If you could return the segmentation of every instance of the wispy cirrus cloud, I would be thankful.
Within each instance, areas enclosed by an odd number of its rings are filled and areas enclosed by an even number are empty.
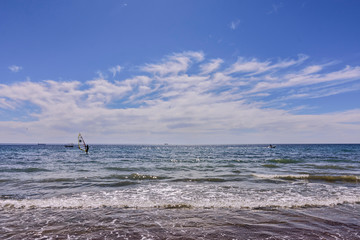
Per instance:
[[[231,74],[232,73],[247,73],[251,75],[253,75],[263,73],[272,70],[287,68],[294,65],[299,64],[303,62],[307,59],[308,59],[308,56],[301,54],[300,54],[297,59],[295,59],[281,60],[274,63],[269,60],[265,61],[260,61],[254,58],[249,60],[246,59],[242,57],[239,57],[236,63],[232,64],[230,68],[227,69],[227,73]]]
[[[283,4],[281,3],[277,4],[272,4],[272,8],[271,9],[268,13],[269,14],[277,14],[280,8],[281,9],[283,6]]]
[[[200,67],[202,74],[208,74],[215,71],[216,70],[217,70],[224,61],[223,60],[218,58],[219,59],[213,59],[208,63],[201,65],[200,66]]]
[[[14,65],[12,65],[7,68],[11,69],[9,70],[13,72],[18,72],[22,70],[22,67],[20,66]]]
[[[296,114],[292,111],[282,107],[291,99],[310,99],[316,96],[320,97],[360,90],[360,66],[340,66],[336,71],[333,64],[329,70],[326,64],[307,64],[308,56],[300,55],[293,59],[264,60],[240,58],[233,64],[219,58],[207,60],[203,52],[184,52],[171,54],[157,63],[149,63],[140,67],[140,71],[132,77],[113,81],[103,75],[86,82],[71,81],[67,82],[50,80],[37,82],[28,81],[11,84],[0,84],[0,111],[17,111],[26,106],[27,110],[35,120],[25,122],[0,119],[0,128],[2,132],[2,142],[11,137],[22,135],[22,140],[31,133],[50,138],[46,131],[56,136],[65,136],[85,129],[98,142],[150,143],[167,141],[177,143],[244,143],[284,141],[303,142],[310,138],[314,141],[336,141],[340,133],[348,141],[354,141],[358,138],[353,133],[360,130],[360,124],[347,124],[357,122],[360,117],[360,109],[314,114]],[[20,126],[29,129],[25,134],[18,130]]]
[[[190,52],[186,52],[179,54],[174,54],[167,57],[161,62],[163,63],[155,64],[147,64],[143,67],[142,68],[143,71],[159,75],[176,74],[174,75],[184,72],[188,69],[190,62],[191,64],[193,59],[197,62],[201,62],[204,58],[204,54],[202,52],[198,52],[188,51]]]
[[[294,74],[289,74],[282,77],[280,81],[274,82],[268,82],[264,81],[259,83],[251,90],[252,92],[267,91],[273,89],[285,88],[303,86],[312,85],[322,83],[333,82],[335,81],[341,83],[345,81],[349,81],[358,80],[360,77],[360,66],[352,67],[347,65],[344,69],[336,71],[319,74],[310,74],[306,71],[310,68],[308,67],[302,71],[306,73]]]
[[[229,29],[236,30],[238,28],[241,22],[239,19],[235,19],[237,20],[232,21],[229,26],[231,28]]]
[[[116,75],[117,74],[121,72],[122,68],[120,65],[116,65],[116,66],[109,68],[109,70],[112,74],[114,78]]]

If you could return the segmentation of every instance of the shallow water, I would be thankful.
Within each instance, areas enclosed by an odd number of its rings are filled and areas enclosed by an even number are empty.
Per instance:
[[[278,145],[274,150],[262,145],[178,146],[112,145],[92,145],[88,156],[75,148],[66,148],[61,145],[0,145],[0,239],[114,239],[249,239],[360,239],[360,145]]]

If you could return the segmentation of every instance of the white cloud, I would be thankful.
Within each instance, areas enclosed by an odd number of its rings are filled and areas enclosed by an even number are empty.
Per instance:
[[[112,74],[114,78],[118,72],[119,74],[122,69],[123,68],[119,65],[116,65],[116,66],[109,68],[109,70]]]
[[[274,4],[273,3],[272,8],[268,13],[269,14],[277,14],[279,10],[279,9],[283,7],[282,3],[278,4]]]
[[[290,74],[283,77],[282,81],[278,82],[260,82],[253,88],[251,92],[267,91],[273,89],[285,88],[310,85],[328,82],[338,81],[342,83],[345,81],[356,80],[360,79],[360,66],[352,67],[347,65],[344,69],[337,71],[320,74],[309,74],[307,68],[303,72],[305,73],[297,74]]]
[[[336,71],[327,69],[325,65],[306,65],[307,56],[301,55],[297,58],[275,61],[239,58],[237,62],[224,66],[224,71],[220,70],[220,65],[226,65],[223,59],[206,60],[202,52],[185,52],[170,55],[157,64],[150,63],[141,68],[146,72],[130,78],[114,81],[106,79],[104,75],[83,83],[76,81],[63,82],[50,80],[39,82],[26,81],[12,84],[0,84],[0,111],[22,111],[25,103],[27,110],[35,120],[24,122],[15,119],[11,120],[0,119],[1,142],[11,141],[12,136],[25,141],[47,141],[57,142],[80,131],[85,131],[92,142],[147,143],[161,142],[182,143],[219,143],[290,142],[323,141],[358,141],[358,137],[353,133],[360,130],[360,124],[352,124],[360,119],[360,109],[322,114],[295,114],[292,110],[281,109],[284,104],[295,97],[299,99],[330,95],[359,90],[360,66],[348,66]],[[288,88],[292,91],[284,91],[280,98],[276,96],[276,92]],[[271,108],[263,98],[271,98]],[[45,140],[33,140],[34,135]]]
[[[12,102],[10,102],[6,99],[4,98],[0,98],[0,110],[1,108],[6,109],[10,109],[14,110],[16,106],[16,103]]]
[[[228,71],[228,73],[243,72],[254,72],[254,73],[266,71],[267,70],[269,65],[270,65],[270,62],[259,62],[255,59],[253,59],[249,61],[243,58],[239,58],[237,62],[231,66],[231,67]]]
[[[218,69],[223,62],[223,60],[221,59],[212,59],[210,62],[202,65],[200,65],[200,69],[202,74],[208,74]]]
[[[92,87],[86,91],[82,92],[88,97],[89,102],[100,104],[100,105],[109,103],[111,100],[121,98],[127,93],[132,90],[131,86],[127,85],[123,85],[115,83],[112,83],[107,80],[103,79],[98,79],[90,81],[87,83]]]
[[[230,29],[234,30],[237,29],[241,22],[241,21],[237,19],[237,20],[232,21],[230,24]]]
[[[303,70],[303,74],[306,75],[315,73],[320,71],[324,68],[322,66],[318,65],[311,65],[313,66],[309,66],[304,69]]]
[[[232,73],[246,73],[251,74],[253,75],[263,73],[272,70],[287,68],[291,66],[299,64],[305,61],[308,57],[308,56],[301,54],[300,54],[296,60],[291,59],[289,60],[279,60],[278,62],[274,63],[273,63],[269,60],[262,62],[254,58],[250,60],[243,58],[242,57],[238,58],[237,62],[232,65],[227,71],[227,73],[231,74]]]
[[[20,66],[15,65],[11,65],[10,67],[9,65],[9,69],[13,72],[18,72],[22,70],[22,67]]]
[[[203,53],[199,52],[193,52],[189,51],[191,52],[185,52],[178,54],[174,54],[166,58],[162,63],[158,64],[149,64],[145,65],[142,69],[143,71],[151,73],[160,75],[162,76],[170,74],[176,75],[182,72],[188,71],[187,70],[194,59],[197,62],[203,61],[204,57]]]

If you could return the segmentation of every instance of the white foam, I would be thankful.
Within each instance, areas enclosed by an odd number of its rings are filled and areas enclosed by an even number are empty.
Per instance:
[[[287,178],[292,179],[308,179],[310,175],[308,174],[292,174],[288,175],[272,174],[253,174],[254,177],[265,179],[283,179]]]
[[[20,200],[10,199],[0,200],[0,209],[11,209],[54,208],[66,209],[77,208],[99,208],[103,207],[126,208],[162,208],[170,207],[215,208],[227,208],[242,209],[267,208],[271,207],[280,208],[290,208],[314,206],[330,206],[347,203],[353,204],[360,203],[360,189],[341,186],[315,184],[297,185],[291,188],[287,185],[285,188],[267,189],[257,189],[238,187],[223,188],[217,185],[209,185],[205,187],[202,185],[175,185],[160,184],[156,185],[141,186],[133,189],[119,190],[107,192],[89,192],[57,197],[41,199],[26,199]]]
[[[304,179],[309,180],[330,181],[337,181],[352,182],[356,183],[360,181],[360,177],[355,175],[319,175],[299,174],[282,175],[276,174],[253,174],[254,177],[265,179],[274,179],[293,180]]]

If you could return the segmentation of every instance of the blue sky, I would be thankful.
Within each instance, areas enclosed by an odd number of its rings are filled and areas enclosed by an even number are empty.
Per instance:
[[[75,0],[34,1],[26,0],[2,0],[0,7],[0,142],[5,143],[60,143],[75,142],[78,131],[91,143],[205,144],[252,143],[360,143],[360,28],[359,1],[318,0],[314,1],[229,0],[225,1],[201,0],[146,1],[130,0]]]

